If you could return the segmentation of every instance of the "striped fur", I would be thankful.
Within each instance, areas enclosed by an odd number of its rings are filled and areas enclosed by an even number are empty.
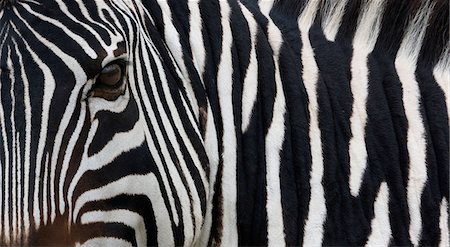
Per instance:
[[[0,0],[0,245],[153,245],[172,246],[301,245],[310,246],[333,245],[430,245],[449,246],[449,87],[450,82],[449,3],[443,0],[364,0],[352,1],[318,0],[301,1],[291,0],[126,0]],[[127,64],[126,90],[114,100],[92,96],[101,69],[117,60]]]

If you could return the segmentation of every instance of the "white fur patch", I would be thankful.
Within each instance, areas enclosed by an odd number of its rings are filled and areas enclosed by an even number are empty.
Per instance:
[[[427,178],[427,171],[426,158],[427,146],[425,138],[425,129],[420,110],[421,100],[421,95],[418,83],[415,76],[416,66],[429,18],[432,12],[433,6],[429,1],[425,1],[408,27],[404,36],[395,60],[395,67],[403,89],[403,103],[408,124],[407,139],[407,147],[409,155],[409,169],[407,191],[407,196],[410,218],[409,232],[412,243],[416,246],[419,244],[422,230],[421,205],[421,197]]]
[[[345,10],[348,0],[324,0],[321,8],[322,16],[322,26],[325,37],[331,41],[335,41],[336,35],[339,30],[343,16],[344,16]]]
[[[252,14],[244,5],[240,4],[242,11],[243,15],[247,21],[250,33],[251,45],[251,49],[250,53],[249,64],[245,76],[243,85],[242,100],[242,132],[245,132],[247,130],[252,114],[258,91],[258,64],[256,54],[256,39],[257,29],[258,25]]]
[[[310,176],[311,195],[307,219],[305,223],[303,246],[321,246],[323,239],[323,226],[326,216],[326,204],[322,182],[324,170],[321,131],[319,127],[319,108],[317,91],[318,75],[319,71],[316,63],[312,46],[308,36],[309,32],[317,11],[318,1],[314,0],[309,2],[299,19],[298,23],[301,34],[302,45],[301,58],[303,66],[303,81],[308,95],[309,103],[308,107],[310,116],[310,128],[309,132],[312,161]]]
[[[269,16],[271,10],[274,4],[275,0],[259,0],[258,4],[261,12],[262,13],[266,16]]]
[[[231,49],[233,40],[230,22],[230,17],[231,11],[227,1],[219,1],[220,5],[222,30],[223,30],[222,38],[222,52],[218,69],[217,82],[219,101],[223,122],[223,151],[222,156],[223,164],[222,185],[221,187],[223,199],[223,210],[222,233],[221,246],[237,246],[238,242],[237,223],[237,173],[236,169],[237,161],[237,153],[236,155],[237,143],[234,122],[234,116],[232,100],[233,72],[232,56]]]
[[[363,8],[364,9],[358,20],[358,24],[353,41],[353,55],[351,63],[351,79],[350,83],[353,96],[352,114],[350,118],[350,124],[352,136],[349,143],[350,169],[350,176],[349,180],[351,195],[358,196],[363,177],[367,164],[367,157],[368,157],[365,140],[365,129],[367,121],[367,111],[366,107],[368,95],[369,79],[368,56],[372,51],[378,37],[383,11],[384,0],[375,0],[367,3]]]
[[[210,170],[209,177],[209,185],[210,183],[209,191],[207,194],[207,202],[206,211],[202,228],[200,235],[195,245],[198,246],[207,246],[209,239],[211,230],[212,220],[213,198],[215,191],[214,184],[215,186],[217,174],[219,162],[218,138],[213,116],[212,111],[208,104],[208,113],[209,113],[206,124],[205,139],[204,141],[205,145],[205,150],[208,157]]]
[[[75,244],[76,247],[93,247],[106,246],[125,247],[133,247],[132,243],[125,241],[126,240],[110,237],[98,237],[100,238],[95,238],[87,240],[87,241],[82,244],[78,243]]]
[[[449,247],[450,245],[449,221],[449,216],[448,211],[449,209],[447,200],[444,197],[441,202],[440,209],[440,214],[439,225],[441,232],[441,236],[439,247]]]
[[[268,28],[268,32],[269,42],[273,51],[273,57],[275,68],[275,72],[276,94],[274,102],[273,111],[272,122],[268,130],[265,141],[266,165],[267,201],[266,207],[268,220],[268,246],[277,246],[281,247],[286,245],[285,240],[283,214],[281,198],[280,175],[280,169],[281,161],[280,154],[285,136],[285,118],[286,106],[284,93],[279,66],[279,54],[282,43],[282,34],[272,21],[269,21]]]
[[[198,70],[201,80],[203,75],[205,68],[206,55],[204,42],[202,32],[202,22],[199,5],[199,1],[188,1],[188,5],[190,13],[190,17],[189,21],[190,27],[189,36],[190,44],[193,55],[193,60]]]
[[[388,246],[391,238],[392,238],[392,233],[390,225],[389,214],[389,190],[386,182],[382,182],[379,189],[377,197],[375,201],[374,210],[375,217],[371,220],[371,233],[366,244],[367,247],[374,246]]]

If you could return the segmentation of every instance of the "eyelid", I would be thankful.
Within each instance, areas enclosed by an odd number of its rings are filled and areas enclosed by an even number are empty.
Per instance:
[[[108,63],[104,66],[103,66],[102,70],[103,69],[109,66],[114,64],[118,64],[120,66],[125,69],[130,65],[130,63],[127,59],[123,58],[119,58],[117,59],[112,61]]]

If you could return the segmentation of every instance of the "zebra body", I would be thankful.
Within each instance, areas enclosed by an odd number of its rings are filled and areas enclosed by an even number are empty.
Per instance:
[[[157,1],[153,0],[54,0],[2,0],[0,4],[0,183],[0,244],[56,245],[224,245],[318,246],[323,245],[449,245],[449,179],[448,88],[450,74],[448,2],[439,0],[408,1],[378,0],[369,1],[293,0],[268,1],[236,0]]]

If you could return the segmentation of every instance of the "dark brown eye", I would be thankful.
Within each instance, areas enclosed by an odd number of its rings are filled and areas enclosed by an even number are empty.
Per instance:
[[[122,67],[118,64],[113,63],[103,68],[97,79],[97,83],[100,84],[107,86],[113,87],[117,86],[121,82],[123,78],[123,74]]]
[[[100,97],[110,101],[115,100],[121,95],[125,92],[126,84],[125,86],[126,68],[126,62],[119,60],[105,66],[100,72],[97,76],[94,86],[91,90],[89,95],[93,97]]]

